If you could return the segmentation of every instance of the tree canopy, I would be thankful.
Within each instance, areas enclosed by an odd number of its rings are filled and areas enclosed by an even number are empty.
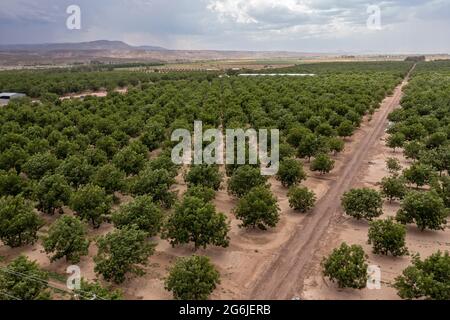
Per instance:
[[[19,247],[28,244],[33,244],[38,240],[37,231],[43,226],[44,222],[34,211],[30,203],[28,202],[21,196],[12,197],[12,196],[0,197],[0,238],[3,243],[11,247]]]
[[[81,257],[87,255],[90,241],[87,238],[87,230],[81,221],[74,217],[68,216],[63,216],[52,224],[48,232],[48,235],[43,238],[43,246],[47,254],[51,254],[50,259],[52,262],[65,257],[67,261],[74,264],[79,262]]]
[[[444,202],[435,191],[424,192],[412,191],[406,195],[401,205],[401,209],[398,211],[396,219],[403,224],[415,223],[422,231],[426,229],[437,230],[444,230],[447,221],[448,211],[445,207]]]
[[[381,195],[376,191],[368,188],[361,189],[353,189],[348,192],[346,192],[342,198],[342,205],[346,214],[355,218],[359,220],[364,219],[371,221],[373,219],[382,215],[382,205],[383,203]]]
[[[147,233],[151,237],[156,236],[160,231],[163,223],[164,215],[160,208],[153,202],[153,198],[150,196],[138,196],[131,202],[120,207],[120,209],[112,214],[112,220],[116,228],[121,228],[134,225],[138,227],[138,229]]]
[[[112,198],[106,194],[105,190],[98,186],[90,184],[81,188],[72,195],[70,202],[70,206],[76,213],[81,219],[85,220],[90,221],[95,228],[99,228],[101,224],[104,220],[104,217],[110,213],[112,202]]]
[[[368,265],[366,262],[366,256],[362,247],[357,245],[350,246],[343,242],[340,247],[333,250],[331,254],[322,261],[323,274],[332,281],[337,283],[340,288],[348,288],[361,289],[366,288],[368,276],[367,271]]]
[[[314,193],[305,187],[292,187],[288,193],[289,203],[290,207],[302,213],[304,213],[310,210],[314,207],[316,201],[316,197]]]
[[[201,256],[193,256],[189,258],[180,258],[170,270],[169,275],[165,281],[165,286],[166,290],[171,291],[176,300],[207,300],[220,282],[220,274],[210,262],[209,258]]]
[[[450,283],[450,257],[448,252],[443,253],[439,251],[424,260],[421,260],[419,255],[415,255],[412,261],[412,265],[406,268],[400,276],[396,278],[394,286],[398,291],[398,295],[404,299],[418,299],[423,298],[437,300],[450,300],[450,294],[449,289]]]
[[[369,239],[368,243],[373,245],[373,252],[376,254],[388,255],[389,253],[395,256],[401,256],[407,254],[408,252],[405,241],[406,233],[406,227],[400,224],[395,223],[394,219],[391,217],[384,220],[373,221],[370,223],[369,234],[368,235]]]
[[[228,192],[234,196],[241,197],[248,193],[253,187],[266,185],[267,181],[267,178],[261,175],[260,169],[248,165],[244,165],[239,167],[236,169],[228,182]]]
[[[279,220],[279,209],[276,198],[272,194],[270,190],[267,187],[262,186],[251,189],[245,196],[243,196],[239,201],[234,211],[236,218],[242,221],[241,227],[247,228],[249,227],[258,228],[262,230],[276,226]]]
[[[37,263],[24,256],[19,256],[4,268],[0,268],[0,300],[50,300],[50,293],[48,290],[48,274],[40,269]]]
[[[192,167],[185,177],[185,179],[189,186],[201,185],[207,187],[211,188],[217,191],[220,187],[223,178],[219,170],[218,166],[208,165],[197,165]]]
[[[298,161],[294,159],[286,159],[281,161],[277,176],[277,179],[281,181],[282,185],[286,187],[290,187],[299,183],[300,183],[307,178],[306,174],[304,171],[302,164]]]
[[[194,197],[186,196],[182,201],[175,206],[175,211],[169,218],[164,228],[164,237],[168,239],[173,246],[183,244],[193,243],[196,250],[201,247],[205,248],[209,245],[224,247],[228,247],[229,243],[228,233],[230,229],[226,216],[222,213],[217,213],[215,207],[211,203],[207,203],[202,199]]]
[[[97,240],[98,252],[94,259],[96,264],[94,269],[96,273],[101,274],[105,280],[119,284],[124,282],[128,273],[140,276],[146,274],[142,267],[147,264],[148,257],[153,254],[154,250],[155,244],[147,241],[147,233],[139,230],[134,226],[120,229],[101,237]]]

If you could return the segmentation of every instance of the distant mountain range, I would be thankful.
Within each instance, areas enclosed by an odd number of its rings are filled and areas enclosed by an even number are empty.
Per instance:
[[[93,61],[108,63],[147,62],[176,62],[188,62],[222,60],[262,60],[295,59],[334,59],[335,57],[353,59],[345,52],[329,53],[308,53],[284,51],[260,51],[216,50],[172,50],[157,46],[133,46],[121,41],[99,40],[89,42],[67,43],[20,44],[0,45],[0,67],[43,66],[50,65],[54,66],[69,65],[80,63],[89,63]]]
[[[88,63],[91,61],[97,61],[110,63],[121,62],[185,62],[209,60],[252,59],[293,58],[320,56],[326,56],[322,54],[303,53],[283,51],[236,51],[206,50],[172,50],[157,46],[133,46],[121,41],[97,40],[99,41],[71,43],[18,44],[4,45],[0,45],[0,66],[25,66],[48,65],[64,65],[78,63]]]
[[[165,51],[168,49],[156,46],[132,46],[120,41],[97,40],[99,41],[72,43],[55,43],[33,44],[0,45],[0,51],[31,51],[38,52],[61,51],[107,51],[105,50],[114,51]]]

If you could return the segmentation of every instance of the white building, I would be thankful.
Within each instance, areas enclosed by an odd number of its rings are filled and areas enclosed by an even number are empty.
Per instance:
[[[26,95],[21,93],[14,93],[6,92],[4,93],[0,93],[0,105],[4,105],[8,104],[10,100],[19,98],[26,97]]]

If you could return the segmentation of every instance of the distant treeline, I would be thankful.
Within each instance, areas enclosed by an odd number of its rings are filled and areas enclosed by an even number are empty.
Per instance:
[[[76,66],[72,68],[78,71],[102,71],[107,70],[111,71],[115,69],[136,68],[149,68],[159,66],[163,66],[166,64],[162,62],[140,62],[118,63],[108,63],[93,61],[87,65],[82,65]]]
[[[77,93],[91,90],[96,91],[103,89],[112,90],[119,87],[136,86],[154,82],[173,80],[210,81],[219,75],[214,72],[189,72],[155,73],[138,72],[123,70],[87,70],[76,68],[70,69],[61,69],[6,71],[0,72],[0,92],[18,92],[27,94],[29,97],[40,98],[50,95],[57,95],[59,96],[72,93]]]
[[[328,62],[305,64],[299,64],[295,66],[289,67],[265,70],[253,71],[259,73],[292,73],[315,74],[321,75],[322,74],[339,74],[378,72],[396,73],[399,77],[404,77],[412,64],[410,61],[376,61],[372,62]],[[247,71],[251,72],[251,70],[245,70]]]
[[[426,61],[426,57],[424,56],[410,56],[405,59],[405,61],[416,62]]]

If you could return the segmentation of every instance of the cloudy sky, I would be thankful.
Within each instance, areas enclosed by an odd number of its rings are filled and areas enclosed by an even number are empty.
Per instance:
[[[389,52],[393,53],[408,52],[439,53],[450,53],[450,0],[393,0],[389,1],[353,0],[2,0],[0,8],[0,44],[87,41],[102,39],[121,40],[133,45],[156,45],[174,49],[268,50],[285,50],[307,52]],[[78,5],[81,10],[81,30],[70,30],[66,28],[67,12],[68,5]],[[375,5],[380,9],[381,24],[378,28]]]

